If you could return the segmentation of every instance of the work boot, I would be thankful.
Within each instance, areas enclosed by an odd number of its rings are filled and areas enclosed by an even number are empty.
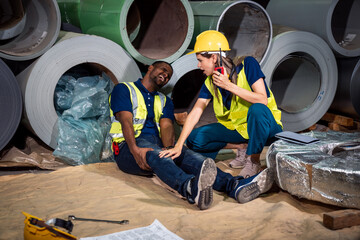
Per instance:
[[[245,160],[246,158],[245,167],[240,171],[239,176],[246,178],[253,176],[260,172],[261,168],[261,166],[260,162],[254,163],[251,159],[249,155],[246,155]]]
[[[207,209],[211,206],[213,199],[213,191],[212,186],[216,180],[217,171],[216,164],[212,158],[205,159],[199,172],[197,176],[191,180],[190,185],[191,183],[191,194],[188,198],[189,203],[194,203],[198,206],[201,211]]]
[[[261,194],[266,192],[270,189],[272,185],[274,180],[268,168],[267,168],[256,175],[248,178],[238,177],[234,184],[234,188],[230,195],[231,196],[235,197],[236,200],[240,203],[245,203],[250,201],[256,198]]]
[[[245,165],[247,160],[246,157],[246,149],[239,148],[238,150],[237,148],[236,158],[232,160],[229,164],[230,167],[233,168],[243,168]],[[251,156],[247,156],[248,158]]]
[[[259,186],[260,194],[267,192],[268,191],[269,191],[273,184],[274,180],[274,176],[272,172],[271,172],[269,168],[266,168],[258,174],[254,176],[253,181],[257,182],[258,188]]]

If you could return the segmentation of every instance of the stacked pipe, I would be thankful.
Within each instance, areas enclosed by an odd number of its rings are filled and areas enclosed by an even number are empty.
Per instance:
[[[0,120],[1,135],[0,140],[0,151],[9,143],[16,131],[20,122],[22,114],[23,106],[20,89],[13,72],[9,67],[12,61],[23,61],[27,63],[46,52],[55,42],[58,36],[61,21],[59,9],[56,1],[49,0],[45,1],[16,0],[0,1],[0,58],[0,69],[2,78],[0,82]]]
[[[272,20],[273,24],[285,25],[301,31],[309,32],[322,38],[332,50],[337,63],[331,63],[328,67],[332,74],[334,69],[338,69],[339,75],[337,83],[334,79],[336,77],[329,74],[323,75],[324,72],[317,70],[301,74],[304,79],[314,78],[318,79],[313,86],[307,85],[301,88],[303,92],[312,91],[310,92],[318,91],[318,97],[314,98],[314,92],[312,96],[305,94],[311,98],[307,104],[303,104],[302,112],[294,113],[287,110],[287,105],[283,109],[285,120],[285,128],[297,131],[303,130],[317,122],[328,109],[337,113],[360,119],[360,111],[359,107],[360,99],[359,95],[357,94],[360,90],[359,77],[359,65],[357,64],[360,53],[360,17],[358,13],[360,10],[360,2],[352,0],[347,1],[331,0],[309,1],[293,0],[295,1],[277,0],[270,0],[267,5],[266,9]],[[264,65],[272,65],[272,70],[267,70],[267,76],[270,77],[274,85],[274,78],[281,76],[281,66],[285,59],[281,59],[280,63],[270,63],[274,59],[270,57]],[[298,93],[298,89],[291,88],[287,90],[289,95]],[[324,98],[324,94],[327,99],[320,105],[317,103],[319,98]],[[286,94],[282,92],[279,97],[275,94],[276,99],[280,99]],[[304,103],[306,99],[297,98],[300,104]],[[299,54],[295,51],[289,56],[293,57]],[[312,119],[307,121],[302,118],[308,116]],[[319,112],[315,111],[314,106],[317,106]],[[278,51],[283,52],[287,50],[278,49]],[[313,69],[320,68],[315,65]],[[295,123],[300,125],[295,128]],[[324,53],[324,57],[329,55]],[[320,89],[318,84],[320,80]],[[277,41],[275,37],[274,42]],[[293,80],[297,81],[295,77]]]
[[[81,28],[84,33],[102,36],[111,40],[119,44],[135,59],[139,62],[145,64],[151,64],[155,59],[162,59],[168,62],[172,62],[182,55],[186,50],[192,38],[194,25],[192,10],[187,0],[165,0],[161,1],[153,0],[149,1],[131,0],[126,1],[110,0],[105,1],[91,0],[58,0],[62,15],[62,20]]]
[[[257,59],[261,63],[266,56],[271,45],[272,33],[272,27],[271,20],[264,8],[256,2],[252,1],[243,0],[241,1],[220,1],[208,2],[210,1],[194,2],[190,3],[194,13],[194,19],[195,23],[194,30],[194,35],[191,43],[190,48],[194,46],[197,35],[206,30],[217,30],[223,33],[228,39],[231,51],[229,57],[243,56],[250,55]]]
[[[282,122],[285,130],[295,131],[301,131],[311,126],[320,120],[327,111],[333,100],[336,90],[338,75],[335,58],[331,50],[323,39],[316,35],[309,32],[300,31],[282,27],[274,27],[274,36],[272,46],[268,56],[262,65],[262,69],[266,77],[266,81],[271,87],[277,102],[278,106],[282,111]]]
[[[182,56],[188,47],[192,47],[197,35],[204,30],[215,29],[223,32],[229,40],[231,50],[230,57],[250,55],[255,57],[261,64],[266,76],[266,80],[273,91],[282,111],[285,130],[301,131],[316,123],[328,109],[337,89],[341,97],[348,96],[352,97],[346,103],[353,103],[352,112],[358,115],[356,93],[347,94],[347,85],[351,85],[351,89],[357,88],[356,79],[358,75],[359,64],[355,64],[359,56],[358,17],[354,14],[359,8],[359,3],[354,1],[323,0],[309,3],[298,0],[292,1],[279,0],[263,1],[215,1],[189,2],[185,0],[154,0],[150,1],[132,0],[124,1],[108,0],[99,2],[95,0],[59,0],[33,1],[2,1],[0,11],[12,13],[1,19],[0,38],[0,57],[14,61],[30,60],[35,61],[17,76],[22,88],[24,101],[24,120],[44,142],[53,148],[56,131],[53,126],[54,116],[48,125],[38,119],[32,119],[33,112],[45,119],[41,111],[53,116],[52,101],[55,81],[47,69],[51,69],[56,72],[56,78],[74,66],[91,62],[112,73],[116,81],[134,81],[141,76],[136,65],[149,64],[160,59],[173,63],[174,75],[164,92],[169,95],[179,91],[176,86],[184,78],[204,80],[197,71],[195,55]],[[335,54],[346,58],[355,57],[351,63],[338,63],[340,74],[339,79],[347,78],[349,84],[340,84],[346,89],[340,91],[337,85],[337,66],[330,48]],[[62,22],[70,23],[80,28],[87,36],[81,35],[75,36],[63,33],[59,35],[60,21],[60,12]],[[108,50],[119,54],[121,61],[105,50],[100,50],[88,43],[84,39],[114,50]],[[114,64],[108,63],[107,58],[112,60],[121,70],[123,66],[130,66],[130,75],[120,74]],[[273,29],[273,23],[296,27],[286,31]],[[348,69],[353,68],[352,74],[340,72],[343,65]],[[92,52],[90,48],[94,48],[94,56],[85,57],[85,52]],[[71,46],[73,42],[83,42],[84,47]],[[50,78],[49,82],[41,80],[43,74]],[[70,47],[60,51],[62,45]],[[42,126],[37,126],[36,121],[42,122]],[[352,76],[351,82],[345,75]],[[303,26],[295,26],[299,21]],[[328,33],[331,28],[333,37]],[[194,87],[193,97],[197,93]],[[261,5],[256,2],[267,2]],[[39,100],[41,95],[47,95]],[[46,106],[45,101],[51,102]]]

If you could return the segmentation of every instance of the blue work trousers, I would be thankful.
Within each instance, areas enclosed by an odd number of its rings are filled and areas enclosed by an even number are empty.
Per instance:
[[[152,171],[147,171],[143,170],[138,166],[125,141],[120,146],[120,151],[119,155],[114,155],[115,160],[120,170],[126,173],[143,176],[151,176],[155,173],[162,181],[182,195],[182,196],[187,197],[187,186],[188,182],[197,175],[201,168],[202,164],[206,157],[189,149],[184,146],[180,156],[173,160],[170,158],[160,158],[159,153],[162,149],[162,143],[160,137],[149,135],[142,135],[135,139],[138,147],[147,148],[152,148],[155,150],[147,152],[146,157],[147,163],[152,169]],[[217,172],[217,176],[212,188],[218,191],[225,192],[230,196],[234,198],[234,184],[236,179],[243,180],[244,184],[249,181],[240,177],[234,177],[230,174],[222,171],[218,167]]]
[[[190,149],[203,155],[214,159],[220,150],[225,147],[229,143],[248,143],[246,154],[250,155],[255,154],[259,154],[263,150],[264,146],[273,140],[276,133],[281,132],[282,130],[281,126],[277,124],[269,108],[263,104],[257,103],[250,106],[247,117],[247,127],[249,139],[244,138],[235,130],[230,130],[221,124],[219,123],[215,123],[202,126],[193,130],[187,139],[186,144]]]

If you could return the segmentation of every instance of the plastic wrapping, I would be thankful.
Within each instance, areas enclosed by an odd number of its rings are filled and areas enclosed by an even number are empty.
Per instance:
[[[105,73],[101,76],[81,77],[77,79],[69,75],[65,75],[61,77],[56,87],[54,96],[55,108],[59,116],[58,122],[59,134],[57,140],[58,144],[53,154],[71,165],[78,165],[111,160],[112,156],[110,146],[111,141],[108,134],[111,124],[109,112],[109,108],[108,97],[112,90],[112,83],[109,77]]]
[[[327,132],[315,132],[305,133],[321,140],[316,143],[305,145],[300,145],[287,142],[283,140],[279,140],[275,142],[270,146],[266,156],[267,164],[274,172],[277,185],[291,194],[299,197],[339,206],[354,208],[360,208],[360,132],[348,133],[331,131]]]

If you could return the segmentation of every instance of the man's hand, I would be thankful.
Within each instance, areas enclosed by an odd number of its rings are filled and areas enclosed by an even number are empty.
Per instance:
[[[136,149],[132,151],[132,153],[134,157],[136,162],[140,168],[144,170],[150,171],[152,170],[150,166],[147,164],[146,157],[146,153],[149,151],[153,151],[153,149],[151,148],[141,148],[137,147]]]

